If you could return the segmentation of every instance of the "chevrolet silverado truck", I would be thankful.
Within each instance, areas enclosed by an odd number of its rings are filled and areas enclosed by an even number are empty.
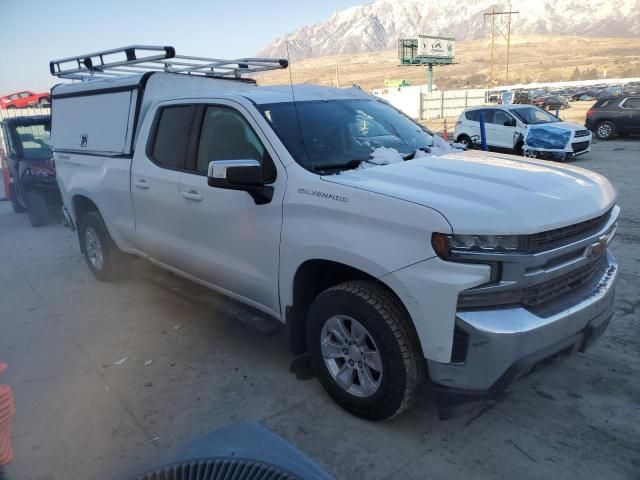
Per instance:
[[[309,355],[316,375],[330,396],[345,409],[366,419],[387,419],[409,408],[427,379],[435,385],[433,391],[442,416],[465,403],[502,394],[523,377],[551,361],[585,349],[601,334],[611,320],[618,267],[608,247],[616,229],[619,213],[615,190],[606,178],[583,168],[502,154],[454,149],[387,103],[356,88],[341,89],[318,86],[259,86],[245,74],[288,66],[285,60],[247,59],[228,61],[177,56],[173,47],[126,47],[126,60],[106,64],[104,52],[52,61],[50,71],[61,78],[90,78],[85,82],[60,84],[52,89],[52,138],[66,221],[76,232],[89,269],[100,280],[114,280],[126,272],[126,259],[135,254],[286,324],[292,353]]]

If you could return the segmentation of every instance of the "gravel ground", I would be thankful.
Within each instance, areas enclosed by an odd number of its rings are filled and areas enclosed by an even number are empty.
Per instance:
[[[439,421],[427,390],[410,412],[384,423],[365,422],[340,410],[314,380],[299,380],[289,369],[292,361],[284,333],[268,336],[213,308],[202,288],[149,267],[145,262],[136,261],[132,278],[112,285],[94,281],[80,256],[75,235],[57,224],[34,230],[24,215],[14,215],[8,202],[0,202],[0,359],[10,365],[1,379],[14,388],[17,407],[13,436],[15,459],[7,471],[9,480],[99,478],[227,424],[246,419],[259,420],[311,456],[339,479],[443,479],[488,478],[637,479],[640,468],[640,288],[640,140],[594,143],[593,151],[572,163],[606,174],[618,189],[622,213],[613,249],[621,265],[615,317],[602,339],[587,354],[579,354],[526,388],[519,389],[503,401],[448,421]]]

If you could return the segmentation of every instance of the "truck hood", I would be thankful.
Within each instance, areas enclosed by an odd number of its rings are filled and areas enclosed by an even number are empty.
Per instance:
[[[616,192],[607,179],[600,175],[582,168],[510,155],[484,152],[474,150],[420,158],[408,161],[359,170],[354,170],[322,177],[326,181],[397,198],[437,210],[446,217],[455,233],[470,234],[532,234],[581,222],[604,214],[616,201]]]

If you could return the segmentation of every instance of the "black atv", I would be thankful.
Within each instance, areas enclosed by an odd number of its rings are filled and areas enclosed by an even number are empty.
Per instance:
[[[8,165],[11,179],[9,193],[13,209],[17,213],[27,212],[31,224],[35,227],[43,226],[50,222],[52,211],[59,211],[62,203],[59,189],[57,184],[50,143],[50,135],[51,123],[50,116],[25,116],[5,119],[1,124],[6,147],[6,161]]]

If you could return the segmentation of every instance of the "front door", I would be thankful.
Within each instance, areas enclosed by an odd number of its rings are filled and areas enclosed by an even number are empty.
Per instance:
[[[509,149],[513,148],[514,144],[515,124],[516,126],[515,120],[511,115],[504,111],[496,108],[493,112],[493,116],[486,123],[488,141],[492,146]],[[489,138],[492,140],[489,142]]]
[[[260,309],[279,315],[278,275],[280,234],[282,221],[282,202],[286,180],[285,168],[276,169],[275,152],[266,146],[268,142],[252,117],[243,107],[233,102],[222,101],[218,104],[202,106],[199,116],[201,120],[200,134],[194,154],[193,162],[183,174],[179,191],[181,248],[186,253],[183,257],[183,270]],[[270,203],[258,206],[247,192],[210,187],[207,182],[207,170],[210,161],[252,159],[262,162],[265,182],[274,186],[274,195]]]

